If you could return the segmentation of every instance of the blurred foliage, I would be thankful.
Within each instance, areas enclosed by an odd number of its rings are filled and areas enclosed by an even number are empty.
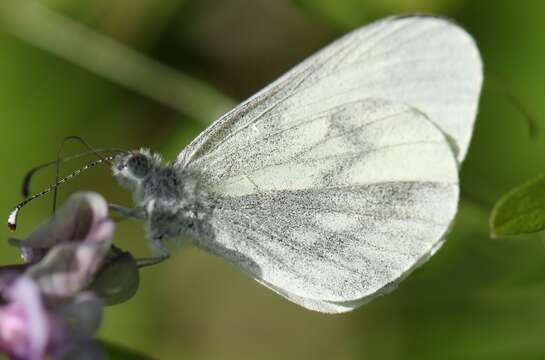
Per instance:
[[[539,175],[539,176],[522,185],[515,188],[501,198],[496,204],[491,215],[491,231],[493,236],[517,235],[522,234],[539,232],[545,230],[545,175]]]
[[[141,353],[135,352],[125,347],[104,341],[99,342],[103,351],[104,356],[105,360],[151,360],[152,358],[148,356]]]
[[[462,1],[450,0],[385,0],[381,1],[357,0],[345,0],[341,1],[331,0],[320,1],[310,0],[292,0],[294,4],[302,7],[303,9],[315,14],[343,29],[351,29],[366,23],[379,17],[391,15],[393,13],[400,14],[413,13],[448,13],[454,11],[457,5],[461,5]]]
[[[463,198],[453,231],[439,253],[400,284],[398,289],[349,314],[330,316],[306,311],[272,293],[221,260],[184,245],[170,261],[143,271],[137,296],[122,305],[107,308],[101,337],[162,359],[302,359],[438,359],[539,359],[545,357],[545,243],[539,234],[530,239],[490,240],[488,218],[493,202],[510,189],[543,171],[545,144],[542,133],[531,142],[522,115],[503,94],[484,89],[472,144],[461,174]],[[46,0],[44,5],[86,26],[239,101],[248,96],[327,43],[351,29],[390,14],[429,11],[455,19],[475,37],[482,52],[485,66],[512,82],[512,89],[538,116],[538,126],[545,127],[545,103],[538,100],[545,91],[545,2],[537,0],[491,2],[462,0],[365,1],[255,0]],[[4,172],[0,203],[6,214],[20,198],[19,191],[23,174],[32,166],[53,159],[58,143],[64,136],[78,134],[95,146],[128,148],[149,147],[171,159],[212,120],[182,109],[172,110],[99,73],[74,64],[13,35],[13,25],[0,8],[0,159]],[[132,198],[114,183],[107,168],[96,169],[64,186],[61,197],[78,189],[98,190],[114,203],[130,204]],[[133,221],[117,224],[116,243],[144,257],[149,252],[140,223]],[[20,213],[18,237],[26,233],[51,212],[50,198],[35,202]],[[34,192],[54,180],[53,169],[37,174]],[[18,254],[5,243],[0,250],[0,261],[13,261]],[[65,148],[64,154],[82,151],[75,143]],[[82,164],[78,161],[62,166],[65,173]],[[4,238],[13,235],[4,230]],[[92,55],[100,59],[100,51]],[[180,105],[188,100],[180,97]]]

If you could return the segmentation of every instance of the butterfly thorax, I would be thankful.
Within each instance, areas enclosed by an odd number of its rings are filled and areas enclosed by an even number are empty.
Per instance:
[[[152,155],[146,150],[142,150],[117,158],[113,168],[114,175],[123,186],[133,192],[133,196],[136,207],[142,209],[146,219],[145,227],[149,237],[156,243],[166,239],[182,236],[188,236],[194,238],[197,233],[203,231],[204,222],[210,211],[206,203],[206,197],[198,191],[195,177],[172,164],[164,163],[158,155]]]

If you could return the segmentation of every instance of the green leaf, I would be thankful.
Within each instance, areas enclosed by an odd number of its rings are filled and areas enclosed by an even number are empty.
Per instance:
[[[104,359],[109,360],[149,360],[154,359],[149,356],[128,348],[102,340],[99,340],[99,342],[102,347],[104,351],[105,355]]]
[[[492,212],[490,222],[492,237],[533,233],[545,230],[545,174],[542,174],[528,182],[512,190],[501,198],[496,204]]]

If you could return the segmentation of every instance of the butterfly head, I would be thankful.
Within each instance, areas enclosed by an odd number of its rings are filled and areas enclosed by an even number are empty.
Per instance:
[[[117,156],[113,162],[112,169],[114,175],[122,185],[130,190],[137,190],[145,180],[152,176],[161,165],[161,159],[156,155],[152,155],[147,149],[142,149]]]

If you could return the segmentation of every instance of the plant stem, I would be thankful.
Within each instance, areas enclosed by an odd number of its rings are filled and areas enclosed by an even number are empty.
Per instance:
[[[27,0],[5,0],[0,12],[0,16],[11,33],[33,45],[55,54],[66,60],[164,105],[185,114],[205,124],[209,123],[221,114],[234,106],[235,102],[213,87],[154,60],[92,29],[51,10],[35,1]]]

